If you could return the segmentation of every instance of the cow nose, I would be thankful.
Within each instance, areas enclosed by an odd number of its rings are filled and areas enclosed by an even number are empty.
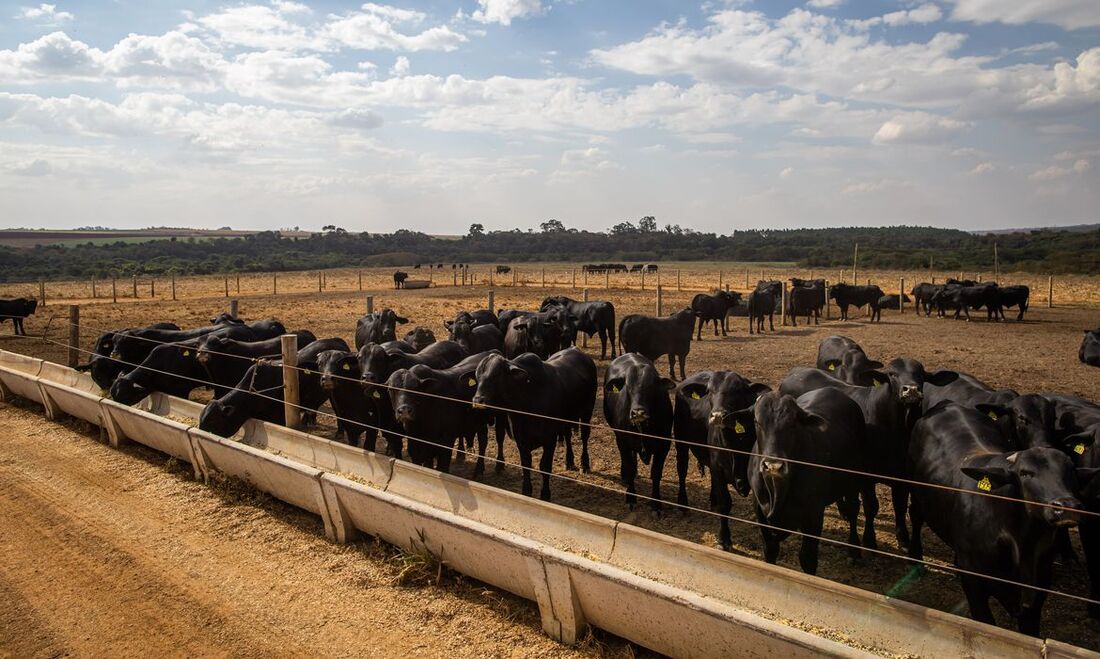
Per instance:
[[[321,379],[321,385],[324,391],[331,391],[335,389],[335,384],[331,377],[327,376],[323,376]]]
[[[646,410],[641,408],[633,408],[630,412],[630,417],[632,421],[636,422],[645,421],[648,417]]]
[[[204,364],[209,361],[209,354],[205,352],[199,352],[196,358],[199,362]]]
[[[486,401],[483,395],[475,395],[472,399],[471,403],[473,408],[482,409],[486,407]]]
[[[395,410],[395,415],[398,420],[402,421],[406,421],[411,419],[413,415],[413,410],[411,406],[406,404],[398,406]]]
[[[709,419],[709,423],[712,425],[722,425],[724,420],[724,414],[719,411],[715,411],[710,414]]]
[[[1080,517],[1081,504],[1076,498],[1070,497],[1061,497],[1050,502],[1052,507],[1047,509],[1050,516],[1056,526],[1063,527],[1071,527],[1077,525]]]
[[[773,460],[763,460],[761,466],[761,472],[771,475],[777,475],[781,474],[784,468],[785,464],[783,461]]]

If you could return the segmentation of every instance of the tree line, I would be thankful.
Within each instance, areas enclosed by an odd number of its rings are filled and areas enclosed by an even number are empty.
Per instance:
[[[325,268],[378,266],[408,268],[418,263],[516,263],[540,261],[648,263],[666,261],[794,262],[806,268],[850,267],[855,243],[859,245],[859,267],[887,269],[922,269],[933,259],[937,270],[992,270],[995,242],[1001,269],[1034,272],[1100,274],[1100,229],[1085,231],[1034,230],[1007,234],[976,234],[958,230],[916,226],[734,231],[727,235],[699,232],[674,225],[661,226],[649,215],[635,222],[622,221],[604,233],[568,228],[559,220],[546,220],[538,230],[487,231],[475,222],[463,237],[437,237],[403,229],[387,234],[349,232],[333,225],[307,237],[287,236],[268,231],[241,237],[185,238],[100,244],[40,245],[30,248],[0,247],[0,281],[147,275],[197,275],[219,273],[307,270]]]

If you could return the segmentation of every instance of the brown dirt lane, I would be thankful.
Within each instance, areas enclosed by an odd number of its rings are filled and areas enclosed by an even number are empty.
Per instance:
[[[401,558],[384,545],[371,541],[342,546],[327,543],[319,520],[233,482],[209,487],[190,480],[187,467],[138,446],[115,452],[74,425],[45,422],[37,409],[0,404],[0,424],[5,430],[0,455],[0,656],[146,656],[169,655],[298,656],[542,656],[553,657],[633,654],[630,647],[618,639],[593,640],[577,650],[562,647],[541,634],[534,605],[447,573],[442,588],[424,583],[435,578],[434,570],[403,585]]]

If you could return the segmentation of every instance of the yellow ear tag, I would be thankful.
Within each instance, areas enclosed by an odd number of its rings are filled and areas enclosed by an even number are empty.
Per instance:
[[[189,355],[191,354],[189,350],[184,350],[181,354],[185,357],[191,356]]]
[[[692,393],[691,391],[691,398],[697,400],[701,398],[701,397],[698,393],[693,391]]]
[[[987,476],[984,476],[977,484],[978,489],[986,492],[991,491],[992,487],[991,482]]]
[[[475,387],[477,384],[477,380],[472,377],[470,378],[469,378],[467,383],[469,387]]]
[[[874,387],[878,387],[882,385],[882,383],[881,382],[877,380],[873,380],[873,385]]]
[[[832,363],[831,363],[827,365],[827,370],[831,371],[835,371],[836,369],[836,365]]]
[[[374,391],[372,394],[373,398],[378,399],[382,398],[381,397],[380,393],[378,391]]]
[[[1082,443],[1078,443],[1078,444],[1074,446],[1074,452],[1079,455],[1083,454],[1086,450],[1086,446]]]
[[[611,393],[616,394],[620,392],[620,388],[616,385],[612,385],[611,389]]]
[[[999,417],[998,416],[994,411],[989,411],[988,414],[989,418],[994,421],[997,421]]]
[[[734,429],[735,433],[740,434],[745,434],[746,430],[743,424],[739,421],[735,421]]]
[[[342,365],[342,369],[346,371],[350,370],[350,366],[346,363]]]

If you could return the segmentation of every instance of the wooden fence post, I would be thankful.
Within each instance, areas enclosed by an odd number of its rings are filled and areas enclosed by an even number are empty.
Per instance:
[[[155,278],[151,278],[150,281],[150,298],[155,298],[156,296],[155,282]]]
[[[640,272],[640,282],[641,290],[644,291],[645,289],[645,268],[643,265],[643,269]]]
[[[277,273],[273,273],[273,295],[278,295],[277,278],[278,277]]]
[[[546,287],[546,273],[545,268],[544,266],[541,270],[541,287],[544,288]]]
[[[656,288],[656,316],[659,317],[663,316],[662,303],[662,288],[659,283]]]
[[[229,296],[229,289],[228,276],[224,276],[224,295],[227,299]]]
[[[374,309],[374,300],[373,296],[366,296],[366,309],[367,314],[373,313]]]
[[[46,306],[47,302],[44,280],[39,280],[39,295],[42,307]]]
[[[678,292],[682,290],[681,285],[681,270],[677,268],[676,275],[676,282],[677,290]]]
[[[91,279],[91,293],[92,291],[91,297],[93,300],[97,298],[96,283],[96,278],[93,276]]]
[[[281,336],[282,365],[285,426],[296,429],[301,423],[301,411],[299,407],[300,398],[299,393],[299,382],[297,366],[297,334],[286,334]]]
[[[317,279],[318,287],[318,291],[319,293],[323,292],[323,276],[321,272],[318,272]]]
[[[1052,274],[1048,278],[1048,287],[1047,308],[1053,308],[1053,283],[1054,279]]]
[[[238,273],[235,277],[236,290],[236,294],[240,296],[240,276]]]
[[[68,367],[73,368],[79,364],[80,358],[79,350],[80,336],[80,325],[79,306],[75,305],[69,305],[69,334],[68,357]]]
[[[518,266],[512,269],[512,287],[516,287],[517,284]]]
[[[609,281],[610,274],[610,270],[608,269],[606,270],[605,271],[605,289],[609,290],[610,288],[610,279]]]
[[[495,290],[489,289],[487,297],[487,303],[489,311],[495,314]]]
[[[571,287],[574,291],[576,288],[576,269],[572,267],[571,274]]]
[[[719,291],[723,290],[723,273],[721,269],[719,269],[718,285],[718,289]]]
[[[358,279],[358,289],[361,293],[363,289],[362,278],[362,271],[358,269],[357,273]]]
[[[238,319],[239,305],[239,301],[236,299],[231,299],[229,306],[229,312],[230,316],[234,319]]]
[[[171,277],[171,296],[173,301],[177,301],[176,290],[176,278],[174,272]]]
[[[117,278],[112,278],[112,299],[113,303],[117,303]]]
[[[587,348],[587,341],[588,335],[582,331],[581,334],[582,348]],[[583,292],[583,301],[588,303],[589,299],[589,289],[584,287]]]

